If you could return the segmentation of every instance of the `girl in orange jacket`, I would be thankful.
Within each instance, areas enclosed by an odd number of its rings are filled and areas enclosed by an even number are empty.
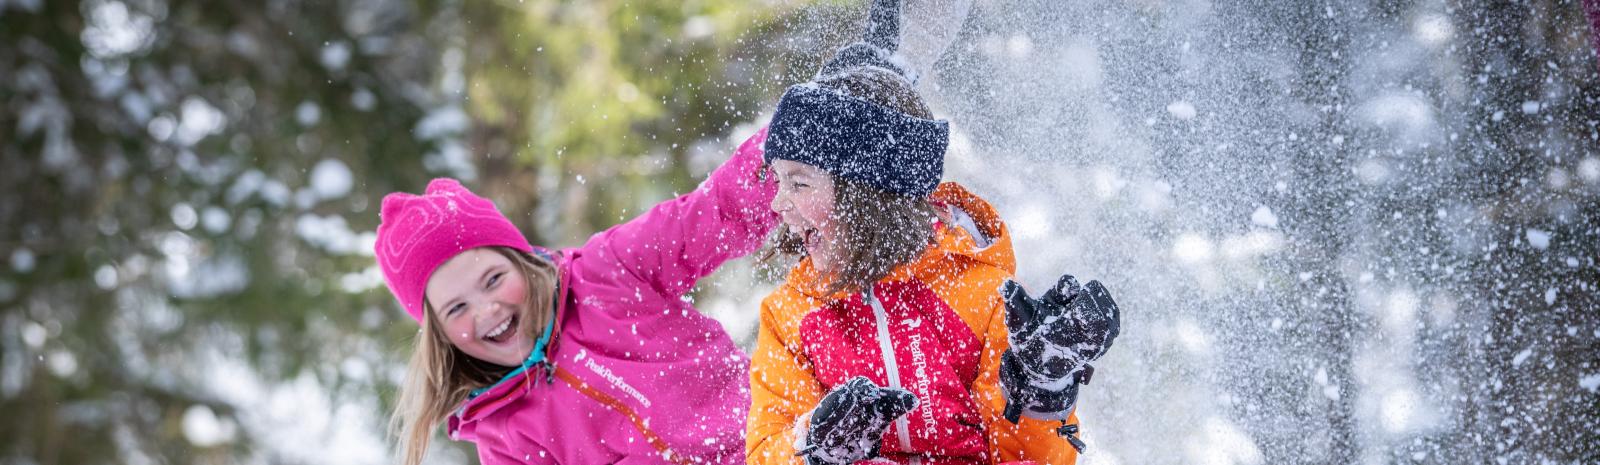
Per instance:
[[[1022,418],[1019,424],[1007,420],[999,374],[1008,342],[1004,300],[997,290],[1015,273],[1015,260],[1007,230],[991,206],[955,183],[938,184],[948,133],[947,122],[935,121],[903,76],[879,65],[844,68],[787,90],[772,120],[765,155],[780,185],[771,207],[783,220],[775,250],[802,257],[779,289],[764,299],[751,373],[751,405],[746,447],[748,464],[836,464],[871,463],[982,464],[1012,462],[1071,464],[1077,451],[1057,430],[1061,423]],[[1069,410],[1065,422],[1077,424]]]
[[[865,39],[840,49],[811,82],[787,89],[770,124],[763,156],[780,183],[771,208],[783,220],[775,251],[801,258],[781,287],[762,302],[759,336],[750,374],[752,402],[746,436],[747,463],[829,465],[864,463],[964,464],[1019,463],[1071,464],[1082,449],[1075,412],[1078,384],[1086,384],[1092,371],[1087,364],[1103,354],[1119,331],[1119,313],[1105,288],[1093,280],[1083,287],[1069,275],[1036,300],[1014,283],[1015,261],[1006,228],[990,205],[954,183],[939,184],[948,140],[948,123],[935,120],[912,86],[916,75],[893,53],[898,43],[898,0],[874,0]]]

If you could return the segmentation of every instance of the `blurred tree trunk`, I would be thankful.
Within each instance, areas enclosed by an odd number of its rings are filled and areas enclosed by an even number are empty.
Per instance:
[[[1467,115],[1459,161],[1465,167],[1453,181],[1491,225],[1481,247],[1467,259],[1470,295],[1462,309],[1469,319],[1483,323],[1486,333],[1458,334],[1464,363],[1455,365],[1464,393],[1458,418],[1468,450],[1456,450],[1458,461],[1508,460],[1513,463],[1588,462],[1600,460],[1600,439],[1585,433],[1575,438],[1562,432],[1594,431],[1600,424],[1593,388],[1580,388],[1578,378],[1593,375],[1600,350],[1593,342],[1597,308],[1595,259],[1600,253],[1600,222],[1594,188],[1572,191],[1570,169],[1600,163],[1596,115],[1600,115],[1600,79],[1590,65],[1581,32],[1565,26],[1584,22],[1576,0],[1535,1],[1456,3],[1456,26],[1463,34],[1463,62],[1471,95],[1460,111]]]
[[[1306,337],[1298,343],[1317,348],[1307,367],[1315,371],[1326,370],[1326,381],[1333,389],[1313,389],[1308,394],[1319,402],[1303,431],[1310,433],[1305,439],[1317,439],[1303,455],[1281,458],[1296,463],[1341,463],[1363,448],[1354,406],[1357,393],[1353,365],[1356,338],[1365,333],[1351,298],[1351,289],[1339,265],[1349,252],[1358,211],[1354,202],[1357,187],[1350,176],[1352,145],[1338,141],[1352,133],[1347,114],[1352,101],[1346,80],[1351,67],[1351,22],[1366,9],[1330,0],[1297,3],[1284,23],[1297,63],[1294,85],[1290,92],[1303,106],[1296,112],[1306,115],[1285,139],[1284,148],[1292,156],[1290,177],[1294,192],[1282,217],[1289,242],[1287,263],[1298,279],[1289,305],[1302,321]]]

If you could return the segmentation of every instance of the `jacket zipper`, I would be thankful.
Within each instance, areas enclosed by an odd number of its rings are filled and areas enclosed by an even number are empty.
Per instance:
[[[873,309],[877,330],[877,337],[887,373],[889,387],[902,389],[897,363],[888,325],[887,314],[882,304],[876,297],[870,286],[862,294],[863,300]],[[911,448],[909,433],[909,423],[906,416],[903,415],[895,420],[896,435],[901,448],[910,454]],[[921,464],[920,457],[913,457],[912,464]]]

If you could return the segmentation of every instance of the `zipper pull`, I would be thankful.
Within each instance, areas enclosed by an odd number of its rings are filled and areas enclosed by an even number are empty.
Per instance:
[[[1079,428],[1078,424],[1067,424],[1063,419],[1062,425],[1057,431],[1058,435],[1065,437],[1078,453],[1082,454],[1087,445],[1078,438]]]

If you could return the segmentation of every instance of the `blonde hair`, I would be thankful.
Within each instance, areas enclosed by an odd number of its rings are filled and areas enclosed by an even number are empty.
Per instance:
[[[437,319],[433,306],[424,299],[424,316],[389,425],[390,432],[398,438],[397,451],[403,465],[418,465],[428,449],[435,428],[466,401],[473,390],[492,385],[513,369],[473,358],[451,344]],[[509,259],[527,281],[528,297],[525,307],[532,314],[545,313],[555,319],[552,297],[556,291],[557,272],[553,263],[518,250],[498,246],[489,248]]]

